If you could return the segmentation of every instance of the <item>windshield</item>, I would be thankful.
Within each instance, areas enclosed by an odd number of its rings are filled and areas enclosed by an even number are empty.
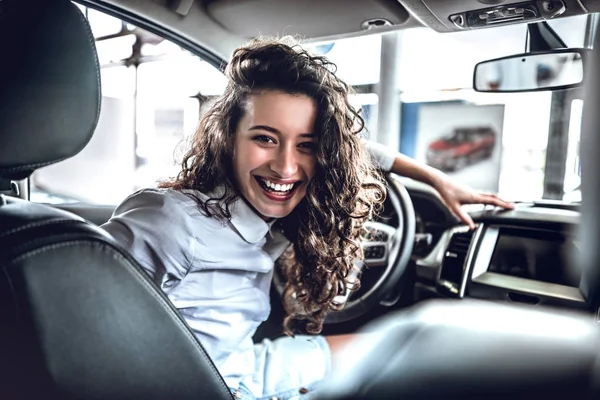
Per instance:
[[[472,88],[474,66],[481,61],[525,52],[527,26],[523,24],[465,32],[441,34],[426,28],[415,28],[383,35],[378,34],[327,42],[310,42],[307,46],[326,56],[337,65],[339,76],[356,89],[351,101],[362,110],[370,139],[384,143],[402,153],[445,172],[460,182],[480,190],[495,192],[510,201],[529,201],[543,199],[578,201],[580,197],[579,141],[582,104],[580,89],[565,91],[503,94],[475,92]],[[43,202],[65,202],[80,201],[96,204],[119,204],[129,193],[177,174],[182,143],[193,134],[202,111],[225,89],[226,81],[219,69],[158,36],[99,12],[80,7],[89,20],[95,35],[102,69],[102,109],[97,130],[87,147],[73,158],[37,171],[32,176],[32,200]],[[587,16],[577,16],[548,22],[569,47],[585,47]]]
[[[439,34],[427,29],[416,29],[403,32],[401,54],[402,62],[399,69],[399,82],[402,114],[401,149],[403,153],[444,171],[459,181],[481,190],[497,192],[503,197],[515,201],[530,201],[542,199],[580,201],[579,143],[582,107],[581,89],[504,94],[475,92],[472,88],[472,71],[477,62],[525,52],[527,25],[513,25],[500,28],[447,34]],[[578,16],[548,22],[568,47],[585,47],[587,16]],[[488,126],[489,135],[470,135],[469,131],[482,124]]]

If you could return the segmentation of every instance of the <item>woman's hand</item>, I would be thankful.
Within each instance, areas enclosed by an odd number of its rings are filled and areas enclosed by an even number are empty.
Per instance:
[[[436,169],[426,165],[400,153],[395,153],[393,164],[390,171],[396,174],[405,176],[427,184],[436,189],[439,193],[443,202],[454,215],[461,221],[472,229],[476,226],[471,218],[460,206],[467,204],[477,204],[492,205],[508,209],[515,208],[510,204],[500,199],[494,194],[480,193],[466,186],[461,185],[456,182],[447,175]],[[385,158],[383,154],[389,151],[371,144],[370,149],[375,155],[379,154],[380,158]]]
[[[514,209],[513,205],[498,198],[497,195],[490,193],[481,193],[465,186],[459,184],[446,175],[439,174],[433,185],[440,195],[443,202],[456,217],[472,229],[474,229],[475,225],[472,219],[465,211],[461,209],[461,206],[467,204],[478,204],[498,206],[507,209]]]

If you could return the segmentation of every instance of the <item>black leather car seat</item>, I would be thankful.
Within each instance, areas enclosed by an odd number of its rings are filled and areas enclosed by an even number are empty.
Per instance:
[[[232,399],[231,394],[200,344],[165,296],[151,282],[131,257],[100,229],[73,214],[0,194],[0,399],[17,399]],[[5,181],[26,178],[37,168],[71,157],[82,149],[92,136],[99,114],[101,98],[99,69],[92,35],[87,22],[75,5],[67,0],[2,0],[0,5],[0,178]]]
[[[600,399],[600,332],[591,315],[573,313],[565,311],[470,300],[435,300],[423,303],[408,310],[391,314],[365,328],[366,335],[349,348],[349,353],[338,360],[337,367],[322,391],[319,400],[376,400],[509,399]]]

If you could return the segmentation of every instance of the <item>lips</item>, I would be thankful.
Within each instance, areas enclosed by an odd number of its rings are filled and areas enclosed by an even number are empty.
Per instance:
[[[275,181],[270,180],[266,178],[255,176],[256,181],[262,189],[264,194],[270,199],[276,201],[285,201],[291,198],[294,194],[302,182],[300,181],[283,183],[279,183]]]

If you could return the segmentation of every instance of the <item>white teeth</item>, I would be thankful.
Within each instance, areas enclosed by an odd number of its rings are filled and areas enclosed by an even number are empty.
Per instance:
[[[292,190],[294,186],[294,184],[277,184],[268,180],[264,179],[262,179],[262,180],[266,186],[276,191],[282,192],[286,192]]]

